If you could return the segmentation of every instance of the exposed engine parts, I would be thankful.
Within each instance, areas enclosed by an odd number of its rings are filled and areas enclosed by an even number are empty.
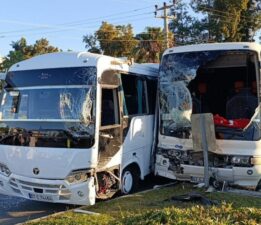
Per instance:
[[[169,163],[169,167],[168,169],[176,172],[177,173],[182,173],[182,169],[181,164],[187,165],[200,166],[204,166],[204,161],[203,152],[198,152],[191,150],[183,151],[185,150],[168,149],[164,149],[160,148],[157,152],[158,154],[163,156],[163,157],[168,159]],[[221,155],[210,152],[209,153],[209,165],[210,167],[221,168],[232,168],[233,166],[242,167],[252,167],[251,162],[251,157],[249,156],[237,156]]]
[[[111,172],[109,171],[105,171],[97,173],[97,178],[96,176],[97,182],[97,186],[96,184],[97,190],[97,197],[103,199],[112,197],[119,189],[119,179],[117,178],[118,174],[118,172],[119,171],[115,170]]]

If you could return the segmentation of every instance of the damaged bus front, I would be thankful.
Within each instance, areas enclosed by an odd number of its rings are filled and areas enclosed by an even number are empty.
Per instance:
[[[126,194],[134,190],[139,179],[143,179],[150,171],[150,158],[151,154],[156,94],[152,95],[157,84],[158,69],[151,65],[130,65],[129,62],[111,57],[84,52],[80,53],[66,52],[68,53],[55,53],[38,56],[13,65],[8,72],[5,79],[6,84],[1,93],[0,104],[0,193],[17,196],[33,200],[71,204],[86,205],[94,204],[96,198],[109,198],[119,190]]]
[[[191,119],[191,114],[209,113],[213,114],[216,142],[216,147],[208,152],[210,182],[216,186],[225,181],[228,184],[260,190],[261,182],[261,162],[260,85],[260,46],[253,43],[226,43],[222,44],[207,44],[177,47],[166,50],[163,56],[160,68],[159,95],[160,112],[159,117],[159,137],[156,155],[155,174],[173,179],[184,180],[189,180],[193,182],[201,182],[204,177],[204,163],[203,152],[193,149]]]

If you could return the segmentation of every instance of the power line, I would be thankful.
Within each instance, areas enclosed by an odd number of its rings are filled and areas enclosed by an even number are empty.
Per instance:
[[[65,29],[78,30],[82,31],[83,30],[73,27],[72,26],[73,25],[76,26],[82,25],[88,23],[88,24],[92,23],[99,22],[103,19],[109,18],[112,17],[116,17],[115,19],[126,18],[124,17],[118,17],[118,15],[126,14],[127,13],[128,14],[132,12],[135,12],[143,10],[152,7],[145,7],[143,8],[135,9],[130,11],[120,12],[122,13],[117,13],[117,15],[113,14],[108,15],[103,17],[97,17],[90,19],[80,20],[67,23],[65,23],[57,25],[52,25],[38,24],[26,23],[18,21],[0,20],[0,22],[13,23],[21,25],[32,26],[36,26],[40,28],[34,28],[17,30],[2,32],[0,34],[5,34],[30,31],[45,29]],[[144,15],[144,13],[140,14],[129,15],[129,17],[131,17],[140,15]],[[149,13],[145,13],[145,14],[154,13],[152,12],[147,12]],[[72,25],[70,26],[68,27],[65,26],[70,25]],[[92,21],[92,20],[96,20],[97,21]],[[99,21],[97,20],[98,18],[99,20]]]
[[[213,8],[201,6],[199,8],[205,9],[205,11],[210,12],[211,12],[215,15],[223,16],[228,17],[233,19],[236,17],[233,17],[237,15],[236,14],[232,14],[232,16],[230,12],[227,12],[221,11]],[[249,19],[249,18],[243,15],[240,15],[240,18]],[[261,21],[261,19],[258,19],[258,21]],[[220,13],[224,15],[217,14]]]
[[[130,40],[122,39],[111,39],[113,40],[109,39],[96,39],[99,41],[115,42],[164,42],[164,40],[162,39],[153,39],[145,40],[131,39],[132,40],[128,39]]]
[[[112,14],[102,17],[96,17],[96,18],[81,20],[68,23],[66,24],[69,25],[67,24],[71,25],[69,24],[75,25],[75,24],[77,25],[78,23],[85,22],[87,20],[89,21],[87,22],[94,20],[96,20],[96,21],[93,22],[97,22],[98,19],[98,23],[100,20],[101,19],[107,19],[111,17],[113,17],[124,14],[125,15],[130,13],[131,12],[135,12],[150,8],[152,7],[150,6],[149,6],[147,7],[136,9],[129,11],[121,12],[116,14]]]
[[[71,31],[71,29],[67,28],[63,28],[65,29],[61,29],[52,31],[43,32],[45,33],[43,34],[58,33],[69,31]],[[131,19],[127,18],[125,19],[129,21],[134,21],[144,19],[142,20],[152,18],[150,17],[138,17],[140,18],[136,18],[129,20]],[[14,37],[21,36],[21,35],[19,32],[18,34],[8,35],[7,35],[1,38],[11,37]],[[38,32],[40,33],[32,33],[31,36],[34,35],[41,35],[44,33],[42,32]],[[86,27],[90,29],[93,28],[97,27],[98,26],[94,26],[90,27]],[[82,29],[81,31],[86,32],[86,29]],[[108,32],[115,32],[115,30],[111,30],[113,31],[105,31]],[[145,32],[143,33],[148,33],[149,32]],[[117,29],[120,30],[120,29],[121,28]],[[0,35],[2,34],[1,32]],[[140,32],[142,33],[144,32]]]

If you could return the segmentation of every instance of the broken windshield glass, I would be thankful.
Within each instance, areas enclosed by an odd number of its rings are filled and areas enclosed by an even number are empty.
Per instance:
[[[226,107],[227,99],[232,95],[231,89],[233,83],[239,79],[246,81],[246,89],[256,79],[255,74],[255,70],[253,66],[253,55],[250,51],[240,50],[209,51],[176,53],[165,55],[162,60],[160,68],[160,119],[161,123],[160,127],[161,133],[168,136],[172,136],[180,138],[191,138],[191,120],[190,118],[192,113],[208,113],[219,114],[226,117]],[[199,103],[199,110],[196,109],[197,103]],[[208,93],[208,95],[203,95],[203,92]],[[204,102],[208,104],[203,105]]]
[[[20,74],[13,73],[9,77],[9,81],[2,94],[0,109],[0,136],[2,139],[2,144],[23,145],[30,142],[20,142],[19,136],[22,130],[29,141],[33,134],[35,141],[35,146],[52,147],[70,147],[83,148],[89,147],[93,143],[95,123],[95,108],[96,78],[96,68],[91,67],[89,68],[68,68],[68,71],[64,68],[47,71],[29,71],[27,76],[23,70],[24,80],[24,86]],[[45,144],[43,139],[48,140]],[[34,72],[37,79],[33,76]],[[64,77],[61,76],[64,71]],[[58,139],[62,139],[61,143]],[[32,80],[28,79],[30,76]],[[83,143],[86,143],[85,147]],[[12,84],[15,86],[10,86]]]

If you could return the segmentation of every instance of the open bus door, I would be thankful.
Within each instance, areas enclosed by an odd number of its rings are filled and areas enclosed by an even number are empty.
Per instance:
[[[100,105],[101,109],[99,133],[99,149],[97,178],[99,183],[99,188],[98,192],[99,196],[103,197],[103,193],[107,195],[109,187],[111,195],[112,195],[118,190],[119,186],[120,169],[115,156],[119,151],[122,145],[123,141],[122,135],[123,131],[122,126],[122,117],[123,113],[122,106],[122,101],[120,93],[120,79],[117,72],[110,70],[103,72],[100,81],[101,92],[100,98],[101,100]]]

